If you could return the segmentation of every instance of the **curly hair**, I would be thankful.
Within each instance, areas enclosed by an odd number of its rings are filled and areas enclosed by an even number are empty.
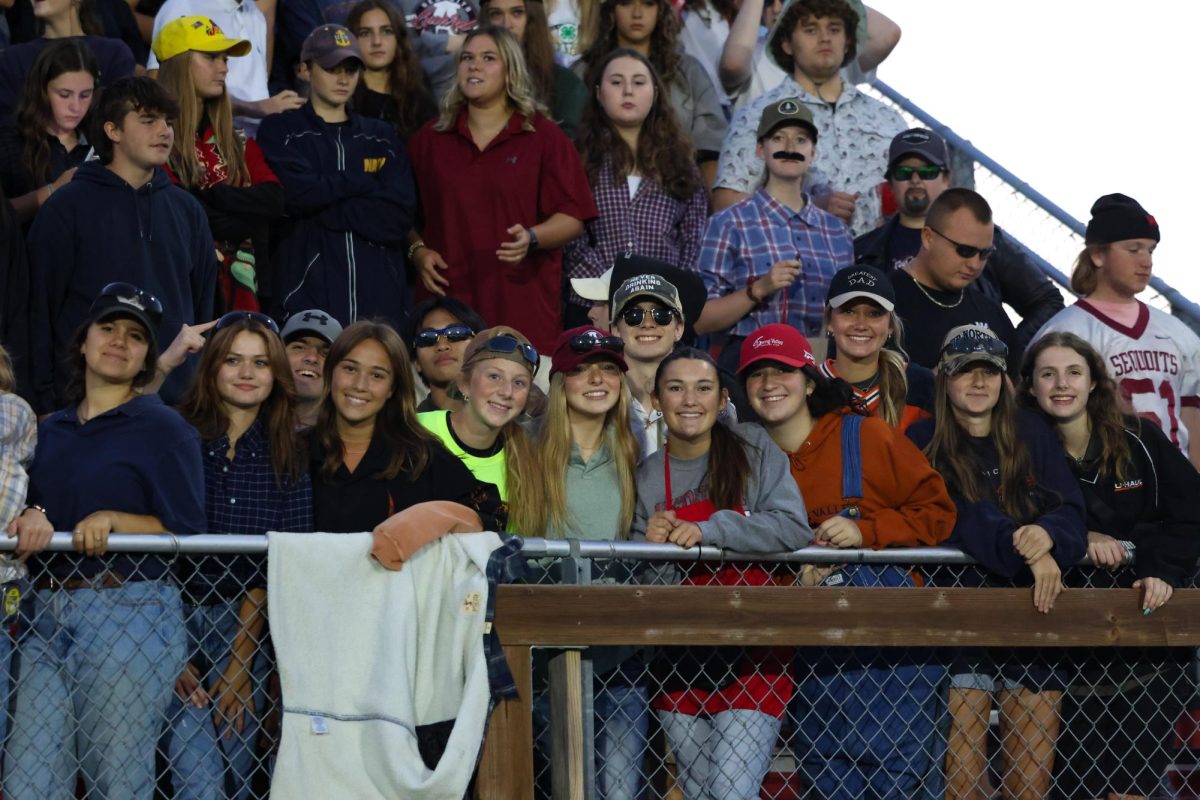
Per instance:
[[[635,51],[623,47],[611,51],[589,69],[588,78],[589,98],[583,112],[577,146],[590,184],[595,186],[604,167],[611,168],[614,179],[625,179],[635,170],[644,177],[658,183],[671,196],[683,202],[701,188],[701,179],[692,157],[692,144],[682,129],[671,106],[666,89],[650,60]],[[598,96],[599,88],[608,65],[618,58],[633,58],[648,67],[653,85],[654,100],[638,134],[637,153],[633,152],[604,110]]]
[[[50,181],[50,149],[46,132],[54,120],[48,93],[48,84],[62,75],[73,72],[86,72],[92,76],[94,88],[98,90],[100,72],[97,61],[90,47],[77,37],[58,40],[51,40],[35,59],[26,77],[23,96],[16,110],[16,121],[23,143],[22,164],[39,186]],[[91,106],[75,130],[81,135],[89,130]]]
[[[806,18],[832,17],[841,19],[846,33],[846,52],[842,62],[843,67],[851,63],[856,56],[858,47],[857,32],[859,16],[846,0],[799,0],[784,11],[771,33],[768,47],[775,63],[780,66],[793,63],[793,56],[784,50],[784,45],[789,42],[794,29]],[[784,71],[791,73],[790,69]]]
[[[385,14],[396,38],[396,54],[388,69],[388,95],[394,100],[394,113],[389,120],[403,141],[408,139],[429,117],[429,113],[434,104],[418,59],[410,44],[404,18],[392,3],[382,0],[362,0],[351,9],[345,25],[359,38],[358,30],[364,15],[371,11],[379,11]],[[365,80],[359,80],[354,98],[360,100],[368,90]]]
[[[650,59],[663,83],[669,86],[676,79],[682,59],[679,41],[681,22],[678,15],[668,0],[655,0],[658,8],[656,22],[649,44]],[[619,47],[618,34],[615,17],[615,7],[640,0],[601,0],[596,35],[586,50],[582,53],[580,60],[591,67],[602,59],[611,51]]]
[[[460,62],[467,45],[476,38],[484,36],[490,37],[495,43],[505,70],[506,93],[515,110],[525,117],[522,129],[534,131],[533,118],[537,113],[545,113],[546,108],[538,99],[528,71],[523,50],[514,36],[504,29],[496,26],[484,25],[467,34],[459,53]],[[434,125],[435,130],[444,131],[452,129],[459,114],[467,106],[467,101],[456,81],[443,99],[438,121]]]

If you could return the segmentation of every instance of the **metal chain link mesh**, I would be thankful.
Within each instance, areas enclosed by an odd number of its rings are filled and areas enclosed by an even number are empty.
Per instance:
[[[1193,650],[1189,648],[1001,649],[962,648],[598,647],[584,650],[586,713],[594,798],[1104,797],[1108,791],[1154,797],[1195,797],[1194,748],[1200,748]],[[254,638],[265,564],[263,555],[162,556],[123,554],[121,563],[131,571],[62,569],[76,560],[57,556],[5,585],[8,636],[0,637],[0,657],[13,650],[2,786],[6,800],[72,796],[76,782],[91,797],[265,798],[278,727],[279,702],[266,628]],[[778,563],[538,559],[528,581],[547,583],[675,583],[879,585],[985,586],[988,578],[973,566],[837,565]],[[539,798],[552,796],[550,666],[559,650],[536,649],[534,683],[535,766]],[[1068,587],[1128,587],[1131,575],[1078,567],[1065,573]],[[163,578],[132,581],[129,576],[161,574]],[[240,731],[230,718],[244,710]]]

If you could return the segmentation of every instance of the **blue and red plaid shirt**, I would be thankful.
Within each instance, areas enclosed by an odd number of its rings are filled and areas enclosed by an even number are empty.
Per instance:
[[[836,271],[853,264],[853,242],[848,229],[842,221],[807,201],[802,211],[795,211],[777,201],[760,188],[749,198],[717,213],[710,220],[700,252],[699,267],[710,300],[743,291],[750,281],[766,275],[777,261],[800,260],[800,276],[788,289],[776,292],[732,327],[732,334],[744,336],[765,324],[782,322],[793,326],[808,336],[820,335],[828,286]]]

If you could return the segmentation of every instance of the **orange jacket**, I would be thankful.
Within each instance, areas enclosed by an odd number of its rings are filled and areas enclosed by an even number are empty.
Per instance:
[[[863,536],[863,547],[874,548],[936,545],[949,537],[956,523],[956,510],[940,474],[932,468],[920,450],[904,435],[877,417],[864,418],[861,427],[861,458],[863,470],[863,499],[845,499],[842,494],[842,450],[841,431],[844,411],[829,413],[820,418],[799,450],[789,454],[791,472],[799,487],[813,528],[851,505],[858,505],[861,515],[856,521]]]

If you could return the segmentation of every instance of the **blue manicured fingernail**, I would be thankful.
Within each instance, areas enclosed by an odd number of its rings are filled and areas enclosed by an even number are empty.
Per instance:
[[[1143,609],[1143,616],[1147,616],[1151,614],[1153,610],[1153,609],[1148,607]]]

